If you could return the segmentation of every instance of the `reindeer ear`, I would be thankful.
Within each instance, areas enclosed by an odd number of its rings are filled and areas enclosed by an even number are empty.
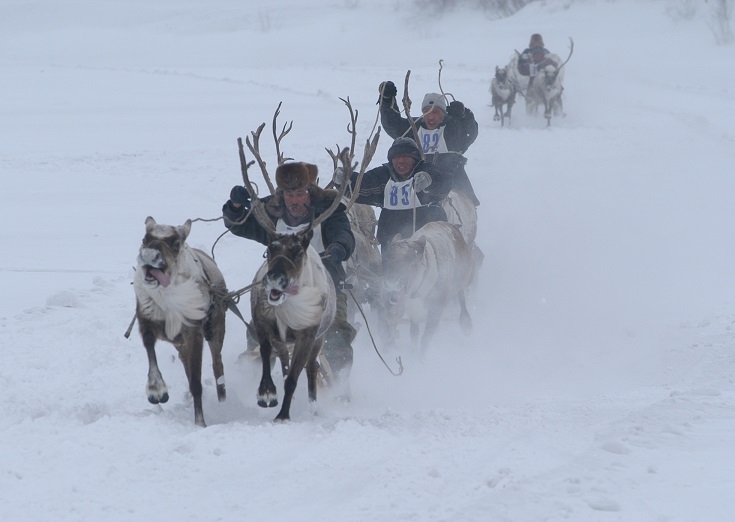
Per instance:
[[[419,256],[422,256],[424,252],[426,244],[426,236],[422,235],[414,244],[415,253]]]
[[[188,236],[190,232],[191,228],[191,224],[192,224],[190,219],[186,219],[188,220],[181,226],[177,227],[177,231],[183,240],[185,240]]]
[[[145,221],[146,229],[147,232],[150,232],[157,223],[156,222],[154,218],[150,216],[148,216]]]
[[[400,233],[398,233],[392,238],[391,243],[392,244],[402,240],[402,237]]]

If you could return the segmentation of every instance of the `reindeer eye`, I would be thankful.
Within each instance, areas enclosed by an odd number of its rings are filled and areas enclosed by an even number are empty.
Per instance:
[[[179,240],[175,240],[173,244],[173,248],[176,250],[179,250],[181,246],[181,241]]]

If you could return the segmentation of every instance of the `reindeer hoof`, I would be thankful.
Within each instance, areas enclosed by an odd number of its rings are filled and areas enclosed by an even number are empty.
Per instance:
[[[495,115],[493,119],[495,121],[499,121],[500,119],[501,118],[497,115]]]
[[[148,401],[152,404],[166,403],[169,399],[169,397],[168,393],[164,392],[162,395],[158,396],[159,395],[149,394],[148,397]]]
[[[217,385],[217,390],[218,402],[222,402],[226,400],[226,392],[225,385],[223,384],[221,385]]]
[[[278,401],[276,395],[266,394],[264,395],[259,395],[258,398],[257,403],[260,407],[267,408],[274,407],[278,405]]]
[[[266,399],[259,399],[258,402],[259,407],[268,408],[274,407],[278,405],[278,400],[276,399],[264,400]]]

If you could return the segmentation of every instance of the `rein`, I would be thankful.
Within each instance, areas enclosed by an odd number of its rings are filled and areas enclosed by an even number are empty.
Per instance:
[[[376,353],[387,369],[390,374],[394,376],[398,376],[402,375],[404,369],[400,355],[396,359],[398,366],[397,372],[390,367],[385,360],[378,349],[371,331],[369,325],[367,318],[360,304],[355,297],[351,289],[346,289],[355,303],[361,315],[365,321],[365,323],[367,330]]]

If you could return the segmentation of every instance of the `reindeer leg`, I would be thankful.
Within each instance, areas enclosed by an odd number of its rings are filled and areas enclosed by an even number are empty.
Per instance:
[[[276,341],[273,343],[273,347],[280,362],[283,379],[285,379],[289,371],[290,363],[290,356],[288,346],[286,342]]]
[[[440,301],[438,300],[431,299],[427,307],[427,313],[426,324],[421,341],[422,352],[425,353],[440,323],[443,310],[443,306],[436,303]]]
[[[323,344],[323,337],[322,339],[315,341],[313,351],[312,349],[313,354],[311,354],[306,366],[307,384],[309,400],[313,402],[317,400],[317,396],[318,370],[319,366],[317,363],[317,359],[319,352],[322,348]]]
[[[166,403],[169,399],[169,397],[166,384],[161,374],[157,364],[157,359],[155,350],[156,336],[152,330],[144,326],[145,322],[139,319],[142,337],[148,358],[149,366],[146,390],[148,401],[153,404]]]
[[[512,108],[514,104],[514,100],[512,98],[508,103],[506,112],[505,114],[509,121],[510,121],[511,117]]]
[[[418,345],[420,333],[420,323],[412,318],[410,320],[410,335],[412,343],[414,346]]]
[[[272,347],[270,339],[267,335],[262,335],[258,330],[258,336],[260,340],[260,352],[262,364],[262,375],[258,390],[257,402],[260,407],[275,407],[278,403],[276,388],[271,376],[271,357]]]
[[[501,119],[501,115],[497,105],[493,101],[494,109],[495,107],[494,121],[498,121]]]
[[[179,353],[179,357],[183,364],[189,384],[189,390],[193,398],[195,415],[195,424],[202,427],[206,426],[204,419],[202,405],[202,394],[201,373],[203,346],[204,340],[201,330],[193,329],[188,329],[180,334],[184,341],[175,345]]]
[[[465,335],[469,335],[472,330],[472,321],[467,308],[465,294],[464,290],[460,290],[458,293],[459,302],[460,306],[460,316],[459,320],[462,330]]]
[[[284,383],[284,393],[282,407],[274,421],[285,421],[290,420],[290,407],[294,392],[295,392],[299,376],[309,360],[315,343],[314,338],[316,327],[299,331],[296,337],[290,369]]]
[[[225,334],[225,308],[215,307],[208,318],[210,326],[211,337],[207,339],[212,358],[213,373],[215,377],[218,400],[220,403],[226,399],[226,393],[224,372],[221,353]]]

